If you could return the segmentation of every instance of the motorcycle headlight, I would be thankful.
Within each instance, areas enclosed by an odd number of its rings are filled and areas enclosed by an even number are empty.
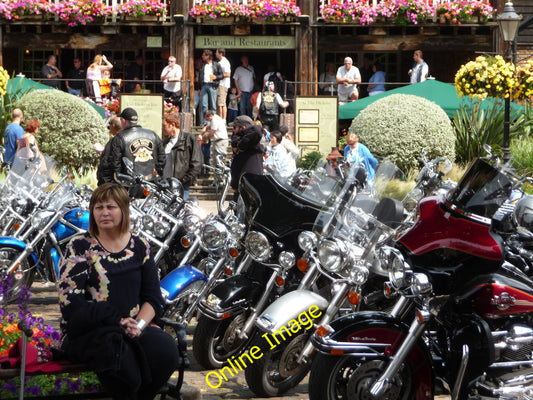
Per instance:
[[[318,245],[318,256],[321,266],[328,270],[332,272],[338,271],[343,265],[343,255],[347,253],[343,242],[330,239],[326,239],[321,241]]]
[[[355,267],[357,268],[353,268],[350,272],[350,277],[352,281],[353,282],[358,285],[362,285],[362,284],[366,283],[367,280],[369,275],[369,270],[365,267]]]
[[[143,229],[148,231],[152,231],[154,227],[154,220],[152,216],[150,215],[145,215],[142,217],[142,221]]]
[[[170,185],[170,191],[175,195],[181,198],[185,197],[184,196],[184,191],[183,186],[179,180],[175,178],[168,178],[168,181]]]
[[[188,234],[198,233],[197,232],[201,224],[201,220],[199,216],[193,214],[189,214],[184,218],[183,223],[184,228]]]
[[[214,250],[218,249],[223,246],[227,237],[228,233],[226,226],[220,222],[216,221],[212,221],[205,224],[202,230],[202,240],[205,246],[210,250]]]
[[[308,231],[302,231],[298,236],[298,244],[300,248],[304,251],[310,251],[317,247],[317,239],[316,235],[312,232]]]
[[[165,221],[156,221],[154,225],[154,232],[156,236],[156,237],[161,238],[165,237],[167,235],[171,228],[169,223]]]
[[[414,294],[418,296],[419,295],[427,293],[432,290],[432,286],[428,279],[427,275],[420,273],[416,273],[413,277],[412,285],[411,286],[413,293]]]
[[[287,251],[283,251],[279,254],[278,259],[278,261],[280,266],[285,269],[288,269],[295,265],[296,258],[293,252]]]
[[[217,309],[215,308],[219,308],[219,306],[222,300],[220,298],[213,294],[209,294],[206,299],[206,304],[212,308]]]
[[[245,246],[255,260],[262,262],[266,261],[270,257],[271,251],[270,245],[267,238],[264,234],[254,231],[250,231],[246,237],[245,242]]]
[[[37,228],[35,229],[40,229],[44,227],[51,216],[52,217],[55,213],[52,211],[39,211],[32,217],[31,222],[32,227]]]
[[[389,275],[389,279],[394,288],[398,290],[403,288],[407,283],[407,272],[409,269],[409,265],[405,262],[402,254],[398,250],[389,248],[383,251],[387,254],[388,265],[387,266]]]
[[[232,234],[236,240],[239,240],[243,238],[245,233],[245,226],[242,224],[238,223],[234,223],[230,225],[230,230]]]

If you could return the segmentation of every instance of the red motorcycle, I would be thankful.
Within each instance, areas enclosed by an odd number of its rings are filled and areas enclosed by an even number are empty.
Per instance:
[[[533,210],[529,206],[533,201],[530,197],[523,198],[514,209],[508,206],[512,191],[521,183],[505,168],[495,167],[480,158],[472,164],[455,189],[443,197],[429,197],[419,202],[415,224],[400,235],[393,247],[384,248],[382,254],[389,273],[389,280],[384,287],[388,295],[400,294],[392,312],[360,312],[345,316],[317,329],[312,342],[319,351],[313,361],[309,383],[310,400],[354,399],[421,400],[433,399],[436,392],[448,391],[453,399],[489,400],[533,399],[533,282],[521,267],[527,263],[515,262],[524,256],[506,245],[507,240],[522,240],[525,248],[532,240],[532,235],[517,228],[516,221],[529,223]]]

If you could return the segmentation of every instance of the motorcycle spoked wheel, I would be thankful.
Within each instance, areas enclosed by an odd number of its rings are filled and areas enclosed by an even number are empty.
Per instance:
[[[22,260],[19,266],[12,275],[12,278],[9,286],[9,290],[7,295],[7,299],[0,298],[0,302],[5,301],[9,303],[16,301],[19,294],[23,286],[31,287],[35,274],[35,269],[30,267],[27,257],[26,259]],[[0,248],[0,274],[3,275],[11,264],[13,260],[17,258],[21,252],[21,249],[5,246]],[[6,284],[2,281],[2,285]]]
[[[237,331],[243,327],[250,312],[245,312],[226,319],[220,320],[214,320],[203,315],[198,320],[193,339],[193,353],[196,361],[206,369],[219,369],[228,364],[228,359],[239,354],[248,348],[250,342],[254,335],[253,331],[249,339],[239,339]]]
[[[259,397],[271,397],[280,396],[292,388],[298,385],[307,374],[311,363],[310,361],[301,364],[297,363],[297,359],[304,347],[309,337],[309,334],[303,333],[293,337],[286,337],[286,341],[279,336],[277,341],[272,335],[268,335],[268,341],[262,336],[257,335],[248,348],[258,346],[261,350],[262,356],[252,364],[248,365],[245,370],[246,381],[250,389]]]
[[[206,283],[203,281],[198,281],[189,285],[183,292],[179,294],[173,302],[164,309],[163,317],[177,322],[182,323],[182,317],[185,312],[190,305],[189,302],[189,296],[193,294],[198,294]],[[191,317],[195,315],[194,312]],[[186,321],[187,323],[190,321]]]

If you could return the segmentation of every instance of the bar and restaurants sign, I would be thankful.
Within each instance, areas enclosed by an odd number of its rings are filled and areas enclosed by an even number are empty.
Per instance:
[[[295,36],[248,36],[244,37],[232,36],[213,36],[201,35],[195,37],[195,48],[200,49],[224,48],[227,49],[266,49],[289,50],[294,50],[296,47]]]

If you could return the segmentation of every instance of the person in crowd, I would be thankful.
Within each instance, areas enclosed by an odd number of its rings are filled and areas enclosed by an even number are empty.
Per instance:
[[[164,178],[172,177],[177,178],[182,184],[184,188],[184,196],[186,200],[189,196],[190,186],[194,184],[202,169],[203,160],[203,156],[198,142],[196,136],[190,133],[181,131],[181,118],[176,112],[172,114],[165,114],[163,120],[163,133],[167,137],[163,143],[166,160],[163,176]]]
[[[57,65],[57,60],[56,56],[52,54],[48,58],[47,62],[41,69],[41,77],[43,78],[42,83],[54,88],[59,89],[60,87],[60,78],[62,78],[62,74]]]
[[[249,65],[249,58],[244,54],[241,58],[241,64],[235,71],[233,77],[238,96],[240,97],[240,115],[246,115],[252,118],[252,106],[250,100],[254,89],[255,73],[253,66]]]
[[[199,74],[200,96],[200,101],[202,121],[202,125],[206,125],[206,121],[203,118],[207,109],[212,110],[216,112],[217,90],[220,82],[224,77],[222,69],[219,63],[213,60],[213,52],[207,49],[203,51],[202,56],[203,63],[200,69]]]
[[[345,103],[358,100],[359,96],[357,88],[357,84],[361,83],[361,76],[359,71],[357,67],[353,66],[353,60],[349,57],[344,58],[344,65],[338,68],[336,78],[338,84],[338,88],[339,104],[345,104]]]
[[[207,122],[209,124],[202,128],[201,132],[202,140],[204,141],[211,140],[211,165],[215,167],[218,165],[218,157],[220,156],[225,160],[227,155],[228,141],[228,135],[225,122],[222,117],[216,114],[211,110],[207,110],[205,113],[204,118]]]
[[[139,235],[130,232],[129,196],[127,190],[115,183],[104,183],[93,192],[89,207],[89,231],[76,237],[68,244],[65,255],[60,264],[59,296],[62,336],[61,347],[71,362],[84,363],[96,373],[104,389],[115,399],[153,399],[175,370],[179,367],[180,357],[174,338],[151,322],[162,315],[164,303],[161,293],[158,271],[150,251],[149,243]]]
[[[164,89],[164,94],[165,98],[170,98],[172,102],[177,101],[181,94],[181,89],[182,69],[180,65],[176,63],[176,57],[170,56],[168,59],[168,64],[163,70],[161,74],[160,78],[164,83],[163,87]]]
[[[300,152],[299,148],[295,145],[294,140],[294,135],[289,132],[289,128],[285,125],[281,125],[279,130],[283,138],[281,144],[286,150],[288,154],[288,170],[289,176],[296,171],[296,165]]]
[[[114,181],[114,175],[112,155],[112,144],[113,140],[116,136],[122,129],[122,124],[120,118],[116,117],[111,117],[108,122],[108,126],[110,138],[103,150],[100,156],[100,160],[99,165],[97,169],[97,182],[98,186],[102,185],[102,184]]]
[[[76,96],[81,96],[85,78],[86,72],[81,65],[81,60],[78,58],[74,58],[73,63],[73,68],[68,71],[66,77],[67,80],[65,82],[68,93],[72,94]]]
[[[270,138],[271,144],[271,148],[265,161],[265,168],[267,171],[280,176],[283,178],[287,178],[292,173],[289,166],[289,156],[284,146],[281,145],[282,135],[279,130],[271,131]]]
[[[321,74],[319,78],[320,83],[319,85],[320,93],[324,95],[337,96],[337,86],[335,64],[333,63],[326,63],[326,71]]]
[[[117,98],[119,91],[122,81],[121,79],[111,79],[110,71],[104,71],[103,78],[99,80],[100,93],[102,100],[110,98],[108,97]]]
[[[359,139],[357,135],[353,133],[349,133],[347,137],[347,145],[344,150],[344,156],[351,166],[358,166],[363,165],[367,172],[367,180],[372,181],[374,177],[375,173],[375,169],[378,163],[375,157],[371,153],[367,147],[361,143],[359,143]]]
[[[137,85],[139,85],[139,91],[141,87],[139,82],[143,80],[143,70],[144,60],[143,56],[139,55],[135,58],[135,62],[130,64],[127,70],[126,79],[125,89],[126,93],[134,93],[137,89]]]
[[[252,109],[252,118],[255,122],[259,116],[259,113],[257,104],[257,100],[260,94],[262,89],[260,88],[258,84],[254,84],[254,87],[253,92],[250,98],[250,101]]]
[[[423,60],[423,54],[421,50],[416,50],[413,55],[414,63],[412,69],[409,70],[408,73],[410,77],[410,82],[411,84],[425,81],[429,73],[429,67],[427,63]]]
[[[239,106],[240,96],[238,96],[236,87],[232,86],[230,89],[229,99],[228,106],[227,122],[229,123],[233,122],[238,115],[239,110]]]
[[[286,108],[289,106],[289,102],[282,99],[280,95],[275,90],[275,83],[269,80],[266,85],[263,92],[258,96],[257,103],[258,114],[264,128],[269,131],[278,130],[279,128],[279,112],[280,108]]]
[[[365,55],[363,59],[363,66],[359,69],[361,77],[362,82],[368,82],[373,74],[373,62],[369,56]],[[360,84],[359,87],[359,98],[363,98],[368,96],[369,94],[368,88],[368,84]]]
[[[369,96],[373,96],[385,92],[385,85],[383,84],[386,80],[386,75],[380,63],[375,63],[372,67],[374,73],[373,74],[369,81],[368,92]]]
[[[122,173],[126,175],[127,171],[122,159],[124,157],[130,159],[134,165],[134,171],[145,177],[145,179],[151,179],[158,175],[162,176],[166,159],[163,144],[159,136],[154,132],[148,129],[143,129],[138,123],[138,114],[133,108],[127,107],[118,115],[121,119],[122,130],[113,138],[111,151],[113,166],[113,173]]]
[[[8,124],[4,133],[4,145],[5,149],[4,162],[7,163],[12,163],[17,149],[17,140],[21,138],[24,134],[24,130],[21,126],[21,122],[23,121],[23,113],[21,109],[15,108],[12,112],[12,122]]]
[[[108,61],[107,57],[105,55],[97,54],[94,58],[93,62],[87,69],[86,80],[86,84],[87,92],[90,97],[94,99],[97,104],[102,103],[102,100],[99,81],[104,78],[104,71],[110,71],[113,67],[112,63]]]
[[[199,76],[201,67],[203,63],[202,58],[196,58],[194,61],[194,104],[195,124],[200,125],[203,117],[199,115],[200,113],[200,92],[201,86],[199,82]]]
[[[229,89],[231,85],[231,65],[229,61],[225,56],[226,53],[224,48],[220,48],[216,50],[215,55],[221,67],[223,74],[223,78],[220,82],[219,86],[217,90],[217,114],[221,117],[224,122],[227,118],[227,98]]]
[[[34,158],[39,155],[39,148],[35,136],[38,132],[41,125],[36,119],[31,119],[26,122],[24,130],[25,132],[20,139],[16,140],[17,147],[17,151],[16,156],[24,160],[30,160]]]
[[[270,64],[267,68],[267,73],[264,75],[263,80],[263,87],[265,87],[267,82],[271,81],[274,82],[277,80],[281,82],[285,81],[281,73],[277,71],[276,72],[276,67],[274,65]]]
[[[234,128],[231,140],[231,144],[233,152],[233,157],[231,165],[231,186],[235,191],[236,198],[238,196],[239,180],[244,173],[250,173],[259,175],[263,175],[263,155],[266,149],[261,143],[263,135],[261,127],[254,124],[252,119],[246,115],[241,115],[236,118],[234,122]]]

